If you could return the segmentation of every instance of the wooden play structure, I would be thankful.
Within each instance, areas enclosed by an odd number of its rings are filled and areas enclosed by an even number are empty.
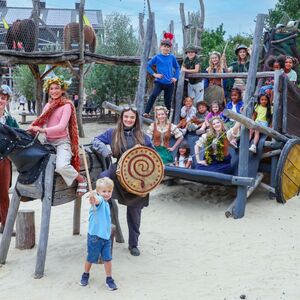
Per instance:
[[[238,121],[243,124],[239,152],[235,151],[232,155],[235,166],[235,174],[231,175],[219,174],[212,172],[180,169],[175,167],[165,167],[165,174],[171,177],[184,179],[199,182],[237,186],[237,197],[226,212],[226,216],[237,218],[244,217],[246,200],[254,190],[259,185],[275,196],[279,202],[283,203],[298,194],[300,186],[300,161],[297,155],[300,151],[300,130],[298,125],[300,118],[300,97],[299,90],[289,85],[285,77],[279,72],[256,72],[258,64],[260,48],[260,41],[263,31],[264,15],[258,15],[256,25],[249,73],[203,74],[194,74],[189,76],[204,78],[247,78],[246,94],[244,99],[245,107],[245,115],[237,115],[231,112],[224,112],[227,116]],[[84,49],[83,25],[82,19],[85,0],[81,0],[79,24],[80,40],[79,50],[72,50],[64,52],[39,52],[23,53],[9,50],[0,52],[0,64],[6,66],[21,64],[29,65],[36,81],[36,94],[41,101],[42,87],[42,81],[56,66],[66,66],[79,78],[79,99],[83,99],[83,92],[84,64],[101,63],[119,65],[140,65],[139,81],[136,97],[136,104],[141,116],[144,109],[144,102],[146,79],[146,67],[152,45],[152,39],[154,32],[154,15],[149,8],[149,15],[141,57],[111,57],[92,53]],[[42,199],[42,212],[40,236],[38,244],[35,272],[35,278],[41,278],[44,274],[51,211],[51,207],[74,201],[73,234],[80,234],[80,216],[81,200],[75,197],[75,186],[67,188],[60,176],[54,174],[55,154],[49,152],[49,159],[44,173],[43,171],[33,184],[22,184],[17,181],[11,203],[5,228],[0,245],[0,264],[5,264],[9,248],[14,225],[20,202]],[[272,128],[265,128],[258,125],[250,119],[255,98],[255,88],[256,78],[274,77],[274,110]],[[101,171],[108,167],[109,162],[93,153],[91,148],[87,147],[89,166],[92,182],[94,182]],[[263,134],[258,146],[258,151],[256,155],[249,155],[249,128],[255,128]],[[182,103],[183,89],[185,74],[182,73],[177,86],[176,99],[174,113],[174,122],[179,119],[179,114]],[[118,219],[118,213],[116,201],[112,201],[112,219],[117,228],[116,241],[124,242]],[[39,64],[52,64],[51,68],[43,74],[40,73]],[[106,108],[118,111],[113,105],[106,103]],[[191,143],[195,141],[196,136],[188,138]],[[79,106],[79,115],[82,116],[82,106]],[[269,176],[269,182],[262,181]],[[194,39],[198,39],[197,29]],[[80,172],[85,173],[84,168]],[[75,64],[78,71],[74,69]]]

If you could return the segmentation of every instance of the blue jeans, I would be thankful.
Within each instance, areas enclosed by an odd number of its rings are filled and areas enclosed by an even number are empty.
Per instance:
[[[99,237],[95,235],[92,235],[88,234],[87,243],[87,251],[88,249],[87,261],[90,263],[97,263],[100,257],[101,257],[104,262],[106,261],[110,261],[112,260],[111,253],[111,240],[106,240]]]
[[[146,106],[145,113],[149,114],[154,104],[156,99],[163,90],[164,92],[164,103],[167,109],[170,111],[171,106],[172,98],[174,87],[174,83],[168,84],[162,84],[158,82],[155,82],[154,84],[154,88],[149,98]]]

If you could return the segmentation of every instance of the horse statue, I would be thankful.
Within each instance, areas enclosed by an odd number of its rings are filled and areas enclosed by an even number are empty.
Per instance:
[[[79,43],[79,23],[72,22],[65,25],[64,30],[64,36],[63,34],[64,40],[64,50],[66,51],[71,50],[71,46],[72,42]],[[85,45],[88,44],[90,53],[94,53],[95,52],[97,40],[95,31],[94,30],[91,26],[85,25],[84,26],[84,41]]]
[[[71,187],[67,187],[62,178],[54,172],[56,156],[54,148],[50,145],[40,143],[38,136],[34,136],[22,129],[9,127],[0,123],[0,160],[8,157],[16,167],[19,173],[10,204],[7,218],[2,238],[0,242],[0,265],[5,263],[18,210],[21,201],[26,202],[38,199],[42,199],[42,208],[41,227],[39,243],[37,251],[37,257],[35,273],[35,278],[39,278],[43,277],[46,257],[46,253],[50,222],[51,207],[67,203],[76,200],[74,204],[73,230],[73,234],[79,234],[80,228],[80,206],[76,194],[76,182]],[[86,147],[89,166],[88,166],[91,182],[94,186],[99,174],[109,166],[109,161],[105,160],[101,155],[94,153],[91,148]],[[116,241],[121,243],[125,242],[124,241],[118,217],[118,208],[114,199],[112,199],[111,205],[111,211],[112,221],[116,228]],[[86,172],[85,168],[81,168],[80,172]]]
[[[5,42],[9,50],[20,50],[24,48],[25,52],[30,52],[34,51],[36,39],[35,29],[36,27],[34,21],[30,19],[24,19],[22,20],[18,19],[10,26],[8,30],[5,38]]]

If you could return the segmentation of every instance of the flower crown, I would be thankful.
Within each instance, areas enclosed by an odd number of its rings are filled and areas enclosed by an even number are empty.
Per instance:
[[[67,90],[69,86],[69,84],[65,81],[64,81],[63,77],[59,77],[57,76],[47,79],[44,83],[43,88],[45,92],[48,92],[49,88],[50,88],[51,84],[56,84],[60,86],[62,88],[60,89]]]
[[[164,106],[155,106],[154,111],[155,111],[155,115],[157,111],[161,110],[165,112],[167,115],[169,112],[169,110]]]

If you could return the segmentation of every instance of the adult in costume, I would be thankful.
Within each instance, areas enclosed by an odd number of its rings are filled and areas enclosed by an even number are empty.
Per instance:
[[[125,107],[122,111],[117,123],[117,127],[115,129],[111,128],[93,139],[93,146],[95,150],[105,157],[109,157],[112,156],[117,159],[116,163],[110,165],[109,169],[101,173],[99,177],[108,177],[115,181],[115,185],[113,193],[113,198],[117,198],[119,203],[127,206],[127,221],[129,233],[129,238],[128,242],[129,246],[129,250],[132,255],[137,256],[141,254],[138,248],[138,240],[140,235],[141,213],[143,208],[149,205],[149,194],[143,197],[127,192],[121,185],[116,176],[117,164],[121,158],[122,154],[133,147],[138,144],[153,148],[150,138],[142,132],[138,113],[134,107]],[[110,149],[106,146],[110,145]]]
[[[173,157],[171,152],[173,152],[181,142],[183,139],[183,135],[181,130],[175,125],[171,123],[168,119],[168,111],[166,107],[161,106],[157,106],[155,109],[155,122],[150,125],[146,133],[151,137],[156,150],[159,154],[164,164],[171,163],[174,161]],[[170,140],[173,135],[176,140],[175,144],[171,147],[170,144]]]
[[[0,153],[0,168],[0,176],[1,180],[0,187],[0,220],[1,224],[0,229],[0,233],[3,232],[7,216],[9,205],[9,189],[11,182],[11,176],[12,172],[11,163],[8,158],[1,159],[2,154]],[[9,99],[12,94],[11,89],[6,85],[1,85],[0,90],[0,123],[12,127],[19,128],[18,124],[14,118],[6,111],[6,107],[9,101]]]
[[[250,54],[251,56],[250,48],[242,44],[236,47],[235,51],[236,57],[237,55],[237,60],[232,63],[231,64],[228,68],[228,71],[231,72],[237,73],[248,72],[250,63]],[[246,87],[246,81],[247,80],[239,78],[235,78],[233,83],[231,80],[229,87],[231,89],[232,87],[237,88],[239,88],[242,92],[243,95]]]
[[[79,149],[79,139],[75,108],[72,101],[66,97],[65,93],[68,85],[61,77],[55,77],[47,80],[44,84],[44,90],[48,93],[50,97],[48,102],[45,106],[42,113],[30,126],[28,130],[35,134],[38,133],[44,133],[46,137],[46,143],[53,145],[56,149],[56,167],[55,171],[61,175],[68,186],[72,185],[75,179],[78,183],[77,194],[82,196],[87,190],[87,185],[86,178],[79,173],[80,168]]]
[[[209,121],[210,127],[210,131],[202,135],[196,143],[195,146],[195,154],[197,162],[196,169],[201,170],[211,171],[230,174],[232,172],[231,163],[231,157],[229,153],[229,142],[227,138],[226,133],[223,122],[219,117],[214,117]],[[205,151],[204,160],[200,160],[199,153],[200,155],[200,149],[204,147]]]

